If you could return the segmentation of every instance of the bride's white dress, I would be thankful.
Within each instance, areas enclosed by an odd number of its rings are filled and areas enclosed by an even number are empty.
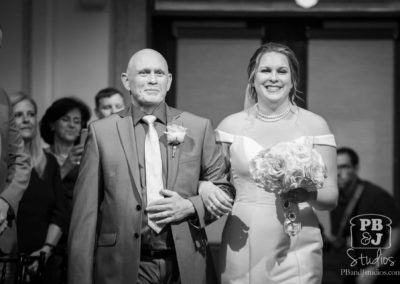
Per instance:
[[[322,240],[317,218],[313,210],[308,203],[300,203],[300,220],[302,224],[302,231],[294,237],[290,237],[283,231],[283,214],[281,201],[274,193],[264,190],[252,179],[248,163],[264,148],[258,143],[249,137],[231,134],[217,130],[217,136],[220,141],[230,143],[230,153],[232,181],[236,191],[236,196],[232,211],[228,217],[223,233],[222,238],[220,257],[221,283],[250,284],[287,283],[304,283],[308,284],[321,283],[322,275]],[[303,136],[296,139],[300,141],[312,139],[313,145],[319,144],[324,145],[336,146],[333,135],[325,135],[321,136]]]

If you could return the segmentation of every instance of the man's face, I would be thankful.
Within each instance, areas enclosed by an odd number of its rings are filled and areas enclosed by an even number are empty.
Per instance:
[[[158,53],[152,50],[142,50],[133,56],[130,62],[127,73],[122,74],[122,78],[125,88],[130,91],[132,98],[133,104],[140,107],[149,107],[158,105],[161,102],[165,100],[166,93],[170,88],[172,80],[172,76],[168,71],[168,67],[164,58]]]
[[[121,95],[117,93],[109,97],[100,99],[99,102],[98,108],[96,108],[96,114],[100,120],[101,119],[107,117],[125,108],[124,101]]]
[[[339,189],[344,189],[348,188],[351,183],[357,178],[358,171],[358,167],[352,165],[349,155],[345,154],[340,154],[338,155],[337,156],[337,165],[338,181],[338,185]]]

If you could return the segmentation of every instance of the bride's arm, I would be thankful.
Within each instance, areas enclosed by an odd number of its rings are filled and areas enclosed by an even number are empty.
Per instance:
[[[337,206],[338,198],[337,173],[337,161],[336,146],[329,146],[332,144],[315,144],[314,146],[316,150],[320,153],[325,164],[327,168],[327,177],[324,183],[324,187],[320,189],[311,197],[315,197],[308,201],[315,209],[320,210],[333,210]],[[331,135],[332,133],[325,119],[318,115],[310,112],[308,112],[308,115],[304,115],[304,124],[307,125],[307,128],[311,135],[316,136],[327,135]]]
[[[323,187],[319,190],[310,192],[304,189],[289,191],[288,196],[289,201],[293,200],[293,202],[302,202],[306,201],[317,210],[332,210],[336,207],[338,199],[337,172],[337,160],[335,143],[329,142],[329,144],[314,144],[314,148],[320,153],[327,168],[327,178],[325,179]],[[299,112],[299,122],[307,131],[311,136],[318,137],[316,136],[333,135],[326,121],[320,116],[310,112],[303,110]]]

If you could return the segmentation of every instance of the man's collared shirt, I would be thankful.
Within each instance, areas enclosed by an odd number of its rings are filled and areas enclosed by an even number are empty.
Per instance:
[[[147,206],[146,174],[145,169],[145,137],[148,130],[148,125],[142,120],[143,116],[148,115],[132,104],[131,112],[136,140],[140,176],[140,180],[143,203],[143,211]],[[158,234],[153,231],[148,225],[147,214],[145,213],[142,220],[142,239],[141,243],[142,249],[152,249],[157,250],[172,249],[174,248],[171,230],[169,225],[165,226],[163,230]],[[165,188],[168,174],[167,143],[164,133],[166,130],[167,121],[166,108],[164,101],[150,114],[156,116],[156,120],[154,124],[156,130],[160,141],[160,149],[162,161],[162,169],[163,183]]]

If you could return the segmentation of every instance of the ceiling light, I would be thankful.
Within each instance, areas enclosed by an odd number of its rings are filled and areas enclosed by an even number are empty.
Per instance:
[[[295,0],[296,4],[304,8],[310,8],[314,6],[318,3],[318,0]]]

